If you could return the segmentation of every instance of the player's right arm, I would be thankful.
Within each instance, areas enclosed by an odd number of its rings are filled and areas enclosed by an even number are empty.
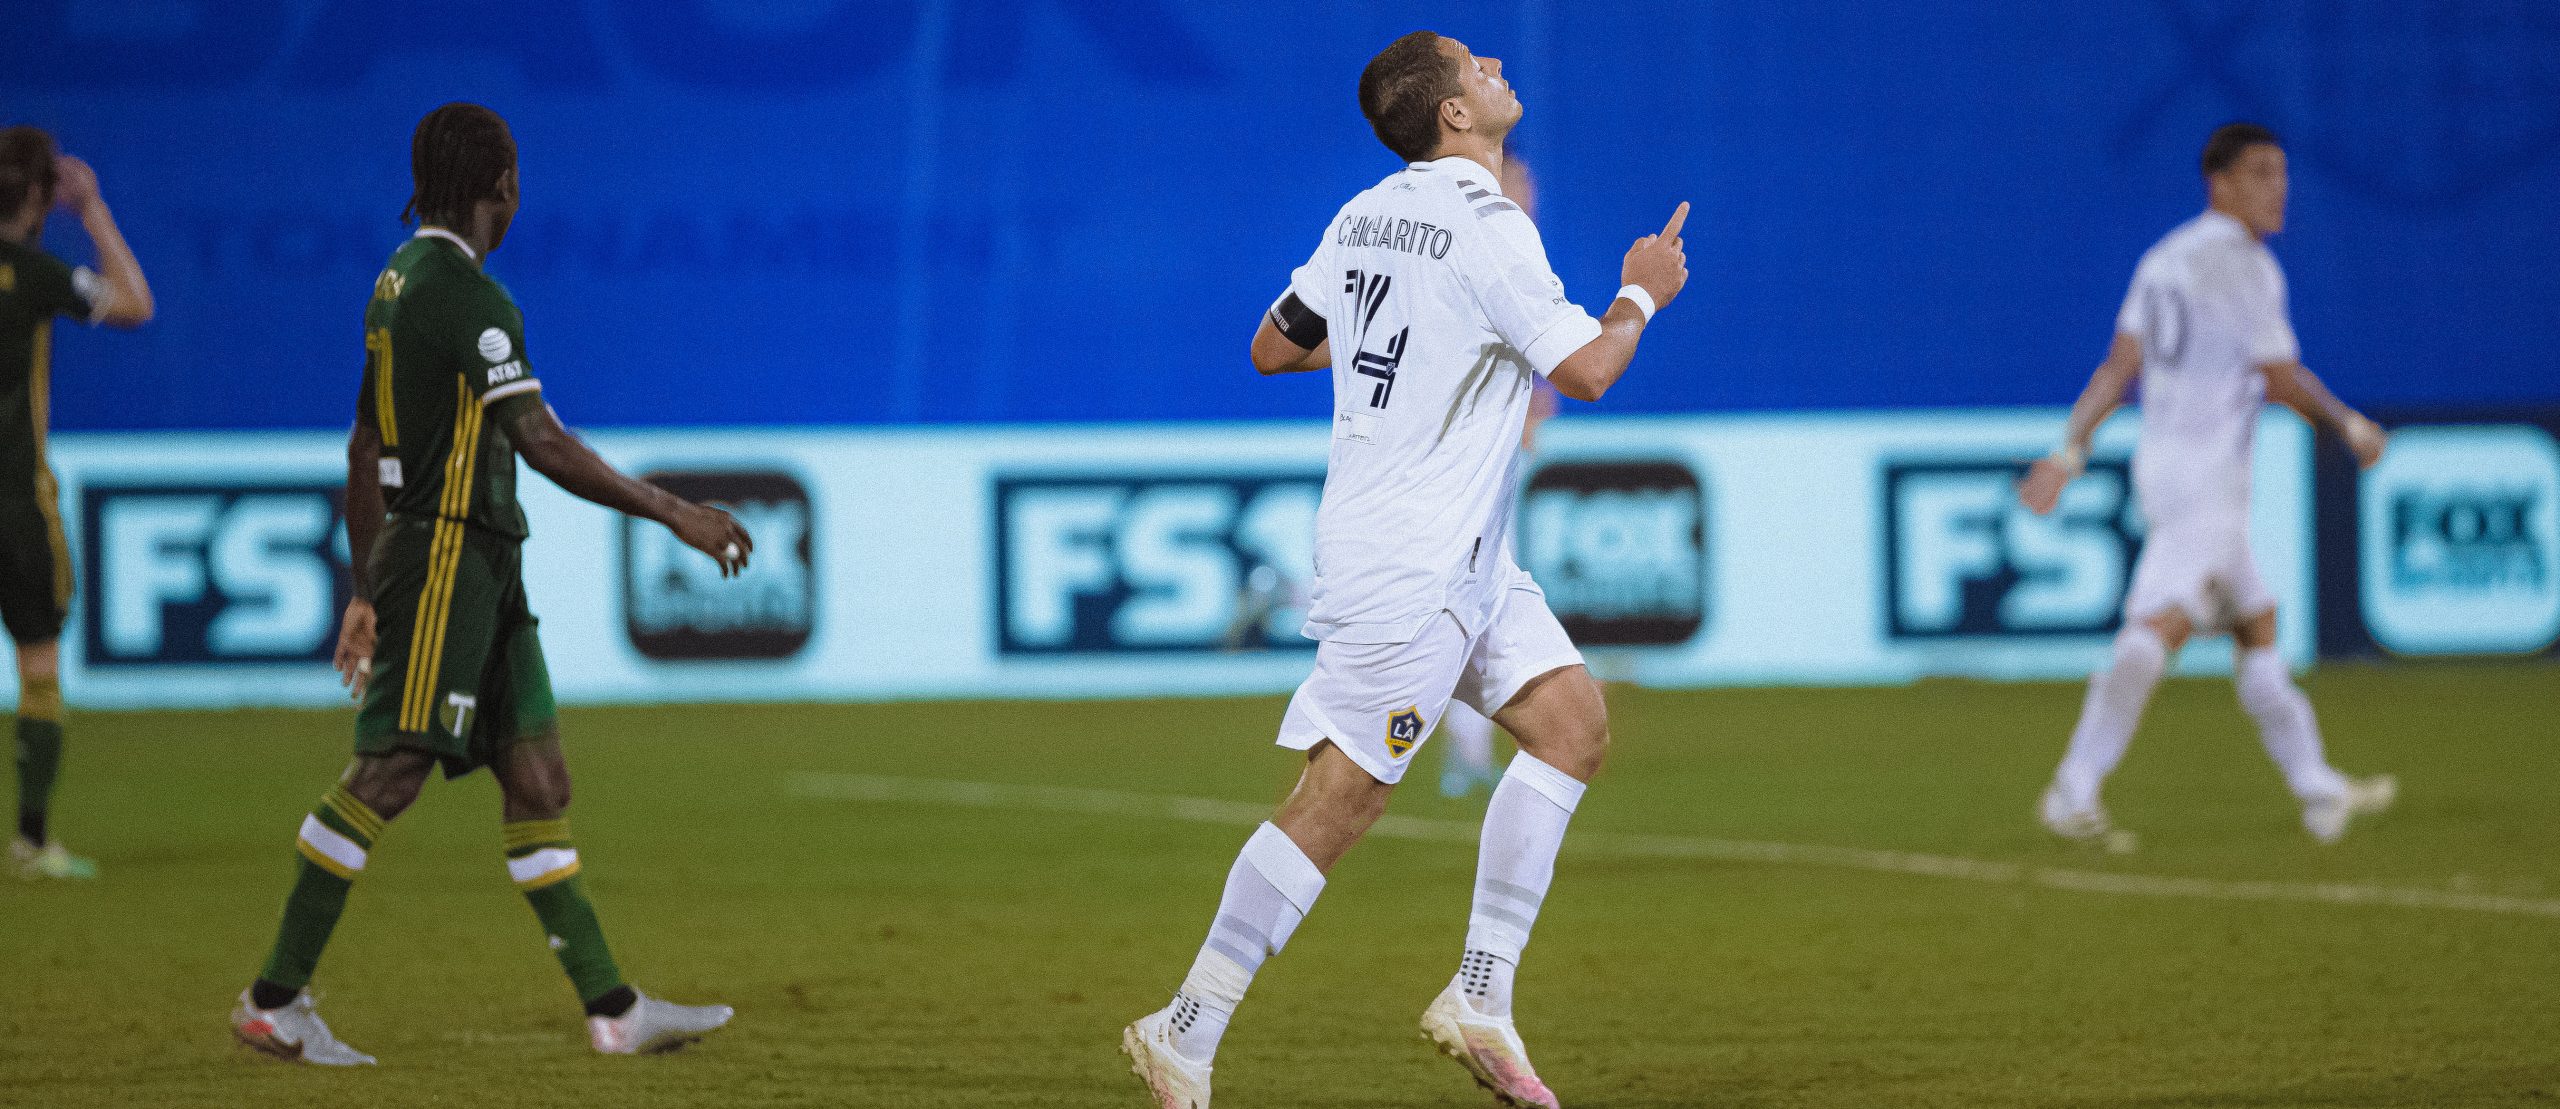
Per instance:
[[[334,665],[351,694],[360,700],[369,677],[375,643],[376,615],[370,600],[370,554],[385,511],[381,488],[382,437],[370,403],[372,389],[363,390],[359,416],[351,431],[347,449],[348,469],[345,503],[345,517],[354,589],[342,619],[341,633],[334,654]]]
[[[2034,462],[2019,488],[2020,499],[2032,511],[2040,515],[2053,511],[2062,489],[2084,469],[2094,432],[2120,405],[2143,366],[2142,344],[2136,336],[2119,330],[2104,361],[2098,366],[2074,405],[2067,422],[2062,445],[2051,454]]]
[[[716,507],[691,502],[617,471],[560,422],[554,412],[534,393],[507,397],[499,403],[513,410],[501,414],[513,445],[528,464],[564,490],[587,501],[665,526],[688,546],[715,559],[726,577],[744,569],[753,546],[749,535],[729,513]]]
[[[1558,362],[1546,376],[1560,394],[1587,402],[1599,400],[1628,369],[1651,313],[1623,294],[1614,300],[1599,322],[1601,332]],[[1627,286],[1637,287],[1651,298],[1654,312],[1668,306],[1685,285],[1687,274],[1681,232],[1690,206],[1682,201],[1659,234],[1637,239],[1622,262],[1622,294]]]
[[[1252,341],[1249,356],[1257,371],[1264,376],[1326,369],[1331,365],[1327,322],[1315,308],[1300,298],[1294,287],[1279,298],[1266,313]]]
[[[64,155],[56,158],[57,187],[55,205],[78,215],[95,248],[105,289],[91,322],[124,328],[137,327],[153,318],[156,305],[139,263],[123,237],[101,193],[93,170],[80,158]]]

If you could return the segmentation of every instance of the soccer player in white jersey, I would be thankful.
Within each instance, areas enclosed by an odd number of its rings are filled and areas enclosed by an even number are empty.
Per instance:
[[[2039,807],[2043,824],[2060,836],[2130,851],[2133,837],[2112,827],[2099,800],[2101,784],[2121,759],[2155,686],[2180,647],[2197,632],[2235,638],[2237,696],[2302,807],[2303,825],[2321,843],[2342,837],[2350,817],[2385,809],[2397,790],[2392,777],[2350,778],[2328,763],[2311,706],[2276,651],[2277,604],[2261,580],[2247,544],[2252,437],[2259,413],[2269,400],[2292,407],[2315,426],[2340,436],[2364,467],[2380,459],[2386,435],[2375,423],[2340,402],[2300,360],[2282,272],[2263,240],[2283,228],[2288,187],[2285,154],[2272,131],[2238,122],[2214,131],[2201,156],[2210,209],[2172,231],[2140,259],[2108,355],[2077,400],[2061,447],[2033,465],[2019,492],[2030,510],[2047,513],[2085,462],[2091,437],[2139,375],[2144,419],[2132,469],[2149,531],[2129,589],[2111,666],[2093,677],[2066,754]]]
[[[1454,697],[1501,722],[1521,747],[1487,806],[1466,948],[1455,974],[1421,1019],[1426,1035],[1498,1096],[1515,1105],[1557,1105],[1532,1068],[1511,1020],[1513,973],[1548,887],[1568,820],[1609,745],[1602,695],[1537,587],[1509,555],[1523,422],[1538,375],[1576,399],[1597,400],[1626,370],[1649,318],[1685,284],[1681,205],[1660,234],[1639,239],[1623,259],[1623,286],[1597,321],[1567,298],[1532,224],[1499,188],[1502,139],[1523,112],[1497,61],[1428,31],[1399,38],[1363,69],[1358,101],[1380,140],[1410,164],[1345,204],[1258,329],[1250,355],[1262,374],[1332,369],[1336,401],[1327,480],[1317,522],[1315,587],[1305,633],[1320,640],[1314,670],[1288,707],[1277,742],[1309,753],[1299,784],[1233,863],[1205,943],[1170,1004],[1126,1028],[1122,1045],[1161,1108],[1205,1109],[1214,1050],[1256,970],[1281,949],[1324,886],[1327,872],[1378,817],[1420,743]]]

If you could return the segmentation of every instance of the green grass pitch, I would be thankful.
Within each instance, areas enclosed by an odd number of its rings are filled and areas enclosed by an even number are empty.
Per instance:
[[[58,827],[106,876],[81,888],[0,882],[0,1104],[56,1106],[1140,1106],[1145,1100],[1115,1049],[1121,1024],[1160,1005],[1195,951],[1246,823],[1173,819],[1083,789],[1269,804],[1294,776],[1294,756],[1269,746],[1280,701],[611,708],[566,714],[586,876],[626,973],[653,993],[738,1006],[730,1031],[673,1057],[593,1058],[568,989],[503,871],[491,780],[435,784],[378,846],[316,983],[336,1030],[384,1064],[363,1073],[280,1066],[232,1045],[222,1015],[263,957],[291,871],[294,826],[344,762],[349,711],[75,715]],[[2305,679],[2342,767],[2401,775],[2401,806],[2328,849],[2312,844],[2224,682],[2166,683],[2109,798],[2144,848],[2127,859],[2074,851],[2044,840],[2030,813],[2078,707],[2078,686],[1939,683],[1880,690],[1612,691],[1617,750],[1581,810],[1521,976],[1520,1024],[1543,1073],[1571,1106],[2205,1106],[2554,1104],[2560,1090],[2560,667],[2329,667]],[[1449,833],[1482,809],[1436,795],[1437,752],[1427,749],[1390,813],[1404,833],[1363,843],[1240,1012],[1216,1069],[1221,1107],[1486,1105],[1456,1066],[1428,1054],[1413,1021],[1454,968],[1465,924],[1474,849]],[[847,797],[828,774],[1053,787],[1041,805]],[[1895,872],[1897,855],[1737,857],[1734,840],[1971,859],[1965,875]],[[2119,893],[2057,888],[2054,873],[2135,877]],[[2336,902],[2378,889],[2419,891],[2417,906]]]

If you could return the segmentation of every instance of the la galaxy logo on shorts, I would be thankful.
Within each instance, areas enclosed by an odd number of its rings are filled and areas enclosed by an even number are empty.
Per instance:
[[[1402,759],[1421,741],[1423,733],[1423,721],[1416,705],[1389,715],[1385,742],[1392,758]]]

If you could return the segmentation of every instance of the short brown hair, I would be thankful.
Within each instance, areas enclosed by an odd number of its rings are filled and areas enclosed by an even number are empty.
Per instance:
[[[0,130],[0,217],[15,217],[31,197],[40,204],[49,205],[55,192],[57,147],[49,133],[35,127],[22,125]]]
[[[1439,106],[1463,93],[1454,62],[1442,52],[1440,35],[1427,30],[1412,32],[1397,39],[1364,66],[1358,87],[1361,109],[1380,141],[1406,161],[1425,160],[1439,144]]]
[[[2231,168],[2248,148],[2259,145],[2282,146],[2278,136],[2264,125],[2244,121],[2225,124],[2214,131],[2203,148],[2200,160],[2203,175],[2211,177]]]

